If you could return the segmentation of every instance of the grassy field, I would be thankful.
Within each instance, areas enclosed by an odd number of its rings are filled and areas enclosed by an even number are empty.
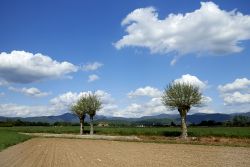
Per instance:
[[[121,135],[134,135],[157,136],[179,136],[180,134],[180,128],[176,127],[168,127],[146,128],[139,128],[131,127],[123,128],[101,127],[95,127],[95,133],[98,134]],[[246,138],[250,138],[250,127],[189,127],[188,130],[189,136],[204,137],[212,136],[219,137],[227,137]],[[66,126],[62,127],[58,126],[56,127],[52,126],[48,127],[40,127],[32,126],[30,127],[0,127],[0,131],[4,131],[13,132],[14,135],[15,133],[14,132],[41,133],[79,133],[79,127],[77,126]],[[89,128],[88,127],[84,128],[86,129],[85,133],[88,133]]]
[[[79,134],[79,126],[50,126],[46,127],[32,126],[27,126],[25,127],[0,127],[0,151],[12,145],[22,142],[32,137],[24,135],[18,133],[18,132],[37,133],[70,133]],[[162,136],[171,137],[180,135],[180,128],[176,127],[170,127],[144,128],[128,127],[124,128],[102,127],[95,127],[95,134],[118,135],[126,135],[149,136]],[[218,137],[245,138],[250,138],[250,127],[189,127],[188,130],[189,136],[202,137],[209,137],[211,136]],[[89,127],[85,127],[85,133],[89,133]]]
[[[18,143],[22,142],[31,138],[30,136],[19,134],[17,132],[13,131],[6,130],[4,129],[0,129],[0,151],[12,145],[14,145]]]

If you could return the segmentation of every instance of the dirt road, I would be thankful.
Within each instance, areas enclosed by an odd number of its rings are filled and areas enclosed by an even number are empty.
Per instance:
[[[198,166],[203,167],[207,166],[211,167],[216,166],[221,167],[226,166],[239,167],[241,166],[250,167],[250,148],[236,147],[209,146],[197,145],[171,144],[144,143],[95,140],[72,139],[52,138],[35,138],[9,148],[1,152],[0,153],[0,167],[10,167],[14,166],[23,167],[28,167],[32,166],[37,167],[43,166],[44,167],[81,167],[89,166],[93,167],[100,166],[112,167],[129,166],[137,166],[135,167],[143,166],[147,167],[168,166],[187,166],[185,167],[194,166]]]

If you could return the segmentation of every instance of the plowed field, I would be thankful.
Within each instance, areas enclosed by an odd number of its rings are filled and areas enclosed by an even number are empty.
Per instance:
[[[250,167],[250,148],[238,147],[209,146],[199,145],[171,144],[144,143],[138,142],[107,141],[103,140],[72,139],[52,138],[35,138],[25,142],[8,148],[0,153],[0,167],[10,167],[14,166],[21,167],[32,167],[30,166],[39,167],[79,167],[88,166],[92,167],[103,166],[109,167],[132,166],[143,166],[147,167],[154,166],[152,167],[163,166],[188,166],[212,167],[215,166],[221,167],[225,166]]]

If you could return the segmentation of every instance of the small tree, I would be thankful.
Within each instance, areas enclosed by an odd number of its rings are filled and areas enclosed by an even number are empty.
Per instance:
[[[84,132],[84,120],[86,116],[87,108],[86,98],[84,96],[80,98],[76,103],[72,105],[70,109],[71,109],[72,113],[73,113],[78,116],[78,117],[80,121],[80,134],[81,136]]]
[[[87,112],[90,117],[90,133],[92,136],[94,132],[93,125],[93,118],[96,114],[96,110],[97,112],[101,107],[101,102],[97,96],[98,95],[93,94],[89,94],[87,98],[87,102],[88,100],[87,104],[88,108]]]
[[[187,136],[186,116],[188,112],[192,106],[196,106],[200,104],[201,104],[202,96],[201,92],[200,92],[198,87],[195,86],[188,83],[184,83],[174,82],[170,84],[165,88],[164,93],[162,97],[162,101],[165,106],[170,108],[171,109],[178,109],[179,113],[181,117],[181,127],[182,131],[181,138],[186,139],[188,135]]]

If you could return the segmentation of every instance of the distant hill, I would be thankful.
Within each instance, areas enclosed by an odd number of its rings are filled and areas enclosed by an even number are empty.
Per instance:
[[[234,115],[240,115],[250,117],[250,112],[246,112],[248,113],[239,113],[241,114],[237,113],[231,114]]]
[[[101,115],[97,115],[95,118],[96,121],[100,121],[114,122],[131,123],[137,123],[144,122],[155,123],[170,124],[172,120],[173,121],[178,123],[179,121],[180,123],[180,119],[179,115],[175,114],[159,114],[161,115],[151,116],[145,116],[138,118],[134,118],[114,117],[108,117]],[[8,119],[12,120],[16,120],[19,119],[23,121],[34,122],[45,122],[49,123],[60,122],[65,122],[78,123],[79,121],[77,116],[71,113],[66,113],[61,115],[55,116],[50,116],[30,117],[25,118],[17,117],[6,117],[0,116],[0,121],[5,121]],[[233,118],[233,116],[238,115],[250,116],[250,112],[246,113],[223,114],[219,113],[211,114],[202,113],[198,113],[190,115],[187,116],[187,122],[189,123],[193,123],[197,124],[203,121],[213,120],[217,122],[224,122]],[[86,122],[88,122],[90,117],[86,117]]]
[[[0,116],[0,121],[6,121],[7,119],[11,120],[15,120],[20,119],[21,121],[36,122],[45,122],[49,123],[60,122],[65,122],[78,123],[79,121],[78,117],[75,115],[71,113],[66,113],[61,115],[55,116],[46,116],[32,117],[28,117],[24,118],[20,117],[4,117]],[[97,115],[97,116],[94,118],[98,120],[101,119],[105,118],[107,117]],[[89,117],[87,115],[86,120],[87,121],[89,121]]]
[[[233,115],[216,113],[214,114],[198,114],[188,115],[187,118],[187,122],[197,124],[201,122],[201,121],[205,121],[212,120],[218,122],[224,122],[228,120],[232,119]],[[178,120],[180,120],[179,117]]]
[[[171,119],[175,119],[179,117],[179,114],[159,114],[161,115],[151,116],[144,116],[137,119],[143,119],[141,120],[146,119],[161,119],[166,118]]]

